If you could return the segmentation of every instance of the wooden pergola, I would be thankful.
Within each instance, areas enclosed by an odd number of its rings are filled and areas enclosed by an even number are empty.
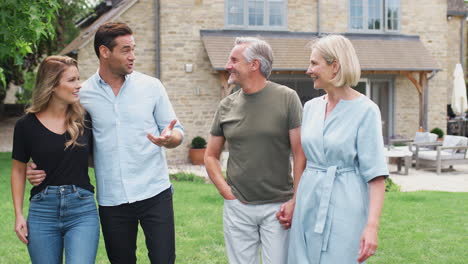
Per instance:
[[[419,127],[422,127],[425,132],[429,128],[427,127],[428,121],[427,123],[428,118],[427,115],[428,105],[427,98],[426,94],[428,89],[428,75],[432,74],[432,71],[362,71],[362,74],[379,74],[398,75],[405,76],[409,80],[410,80],[416,89],[418,93],[419,101]]]

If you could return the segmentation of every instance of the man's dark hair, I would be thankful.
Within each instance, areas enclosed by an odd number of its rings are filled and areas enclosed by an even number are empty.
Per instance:
[[[111,50],[116,46],[115,39],[120,36],[130,35],[134,34],[130,28],[127,24],[118,22],[109,22],[100,26],[95,34],[94,45],[95,52],[98,58],[100,57],[99,50],[99,46],[103,45],[107,47]]]

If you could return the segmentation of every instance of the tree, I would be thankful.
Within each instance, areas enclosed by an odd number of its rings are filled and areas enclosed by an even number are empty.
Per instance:
[[[0,3],[0,78],[0,116],[2,112],[1,107],[6,94],[7,86],[10,82],[21,85],[24,81],[24,72],[30,72],[35,68],[43,56],[53,54],[65,47],[65,45],[75,38],[79,33],[79,29],[75,27],[74,22],[91,10],[91,7],[95,4],[96,0],[1,0]]]
[[[24,63],[24,59],[27,55],[32,53],[37,49],[37,45],[42,38],[51,39],[54,37],[54,28],[52,21],[59,8],[58,0],[2,0],[0,3],[0,64],[0,102],[3,101],[6,91],[7,85],[15,76]]]

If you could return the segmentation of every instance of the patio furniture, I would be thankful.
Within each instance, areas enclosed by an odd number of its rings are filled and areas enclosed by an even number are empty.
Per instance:
[[[468,120],[464,118],[454,118],[456,119],[452,119],[447,122],[447,134],[449,135],[468,136]]]
[[[397,171],[400,172],[401,170],[402,164],[404,160],[405,172],[404,170],[404,175],[408,175],[409,169],[410,163],[411,165],[413,153],[410,151],[406,149],[407,150],[389,149],[384,149],[384,155],[388,158],[396,158],[397,162]]]
[[[416,132],[414,139],[391,139],[388,147],[389,149],[409,151],[413,153],[413,159],[415,159],[419,152],[429,150],[435,150],[435,146],[443,144],[438,142],[437,141],[438,135],[433,133],[425,132]],[[392,146],[395,144],[407,144],[404,146]]]
[[[442,146],[436,146],[436,150],[432,150],[420,152],[418,154],[416,157],[416,169],[418,169],[422,166],[429,167],[436,167],[437,174],[441,173],[442,166],[451,166],[458,164],[468,164],[468,157],[467,153],[468,147],[468,138],[460,136],[446,135],[443,142]],[[426,146],[429,144],[425,144]]]

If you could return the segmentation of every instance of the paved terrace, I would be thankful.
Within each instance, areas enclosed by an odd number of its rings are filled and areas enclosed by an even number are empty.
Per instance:
[[[423,169],[417,170],[413,168],[409,168],[409,175],[404,175],[397,173],[396,165],[389,164],[389,167],[391,179],[400,186],[402,191],[432,190],[437,191],[462,192],[468,192],[468,165],[455,165],[453,170],[449,169],[444,169],[441,175],[437,175],[434,169]],[[17,118],[10,118],[0,122],[0,152],[7,152],[11,151],[13,128]],[[204,166],[196,166],[188,164],[184,164],[182,165],[178,165],[170,166],[170,173],[185,172],[193,173],[208,179],[208,177]]]
[[[438,175],[435,173],[435,169],[423,169],[417,170],[413,168],[409,168],[409,175],[403,175],[397,172],[397,166],[389,163],[390,178],[401,187],[401,191],[409,191],[428,190],[437,191],[460,192],[468,192],[468,165],[455,165],[453,169],[443,169],[442,174]],[[191,173],[207,178],[208,177],[204,166],[198,166],[187,164],[170,167],[170,173],[184,172]]]

